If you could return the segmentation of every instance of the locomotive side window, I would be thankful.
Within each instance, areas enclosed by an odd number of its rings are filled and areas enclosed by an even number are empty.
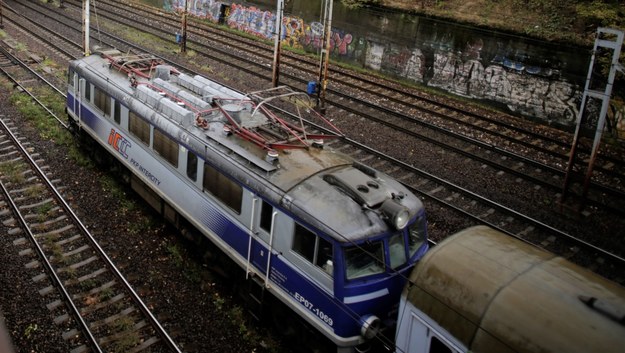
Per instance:
[[[293,239],[293,244],[292,249],[310,262],[313,262],[315,250],[316,235],[307,229],[297,223],[295,226],[295,231]]]
[[[67,80],[68,86],[74,86],[74,70],[70,68],[68,71]]]
[[[332,244],[326,240],[318,236],[304,227],[296,223],[293,239],[292,249],[311,263],[322,269],[331,276],[333,275],[333,251]]]
[[[264,230],[268,233],[271,233],[271,224],[272,218],[273,208],[270,204],[265,201],[262,201],[261,208],[260,223],[259,221],[260,228]]]
[[[409,248],[410,256],[413,256],[418,249],[423,245],[425,237],[426,231],[426,223],[424,217],[420,217],[417,221],[409,227],[408,233],[408,244]]]
[[[178,167],[179,146],[176,141],[173,140],[159,130],[155,129],[154,132],[154,141],[153,146],[154,150],[172,165],[175,167]]]
[[[346,275],[348,280],[356,279],[361,277],[383,273],[385,270],[384,246],[382,241],[375,241],[377,242],[366,243],[353,247],[345,249]]]
[[[187,153],[187,162],[186,173],[189,178],[194,181],[198,180],[197,179],[197,174],[198,158],[193,152],[189,151]]]
[[[399,233],[392,236],[389,240],[389,246],[390,266],[394,269],[406,263],[407,261],[406,254],[406,250],[403,233]]]
[[[92,100],[91,99],[91,84],[88,82],[86,82],[85,85],[84,94],[84,98],[88,101]]]
[[[331,276],[333,275],[333,248],[331,243],[326,240],[322,238],[318,237],[318,241],[316,259],[315,264],[323,269],[327,273]]]
[[[208,164],[204,164],[203,188],[209,192],[220,200],[238,214],[240,214],[243,194],[241,186],[234,182],[230,179]]]
[[[114,111],[113,115],[114,117],[114,121],[118,124],[120,124],[121,120],[121,106],[119,102],[120,101],[114,100]]]
[[[150,138],[150,126],[147,122],[140,118],[133,112],[129,110],[129,131],[137,137],[147,145],[149,146]]]
[[[106,116],[111,116],[111,100],[109,96],[102,90],[96,87],[94,87],[94,98],[96,107],[102,111]]]

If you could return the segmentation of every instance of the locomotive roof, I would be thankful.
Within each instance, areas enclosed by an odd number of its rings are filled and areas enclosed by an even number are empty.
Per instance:
[[[101,85],[114,85],[118,90],[110,90],[111,96],[116,91],[120,96],[114,97],[130,108],[136,107],[138,102],[153,111],[160,111],[160,118],[149,118],[158,125],[158,120],[168,120],[168,125],[175,124],[175,129],[170,128],[167,132],[201,154],[207,145],[226,159],[238,161],[238,170],[231,169],[227,171],[248,186],[254,182],[249,177],[250,170],[258,180],[265,180],[281,199],[274,200],[295,211],[308,222],[323,229],[340,241],[352,241],[383,232],[388,226],[377,217],[362,211],[362,206],[374,208],[385,198],[401,195],[403,204],[409,209],[412,217],[422,206],[421,201],[404,187],[383,173],[372,173],[363,167],[352,168],[353,159],[328,148],[315,148],[323,139],[340,136],[338,129],[335,135],[312,135],[300,128],[300,124],[288,123],[264,107],[267,102],[273,103],[283,98],[298,106],[298,111],[311,113],[314,119],[326,121],[302,103],[301,93],[281,88],[244,95],[200,76],[191,76],[179,72],[174,68],[154,61],[154,57],[139,55],[125,55],[116,50],[109,50],[72,62],[73,69],[85,74],[90,71],[92,82]],[[367,192],[358,192],[359,185],[367,187]],[[258,192],[267,186],[252,185]],[[355,199],[354,194],[363,194]]]
[[[564,259],[484,226],[477,226],[465,230],[445,240],[431,250],[417,265],[410,278],[415,285],[406,290],[407,299],[462,342],[473,352],[620,352],[625,346],[625,327],[622,323],[625,313],[625,289]],[[593,308],[583,300],[596,297]]]

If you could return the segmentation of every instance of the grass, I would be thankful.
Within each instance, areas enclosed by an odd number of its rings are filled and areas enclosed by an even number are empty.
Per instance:
[[[109,174],[103,176],[100,180],[100,184],[104,193],[108,194],[110,196],[119,201],[120,209],[125,213],[130,212],[136,209],[136,203],[132,199],[127,196],[124,186],[118,182],[116,178]],[[143,222],[136,222],[130,227],[138,227],[134,224],[141,224],[147,221],[141,220]],[[138,231],[144,228],[143,225],[136,230]]]
[[[54,258],[59,260],[60,262],[63,258],[63,250],[61,246],[57,243],[53,243],[52,245],[51,243],[51,250]]]
[[[25,194],[30,197],[35,197],[42,193],[45,189],[41,184],[36,184],[31,186],[30,186],[25,190]]]
[[[143,232],[147,231],[156,225],[156,222],[154,218],[150,216],[145,216],[141,215],[138,219],[131,223],[128,229],[130,235],[137,235]]]
[[[131,348],[136,346],[139,344],[140,340],[139,334],[134,330],[134,321],[130,317],[124,316],[112,322],[109,326],[113,331],[118,332],[117,339],[113,342],[111,346],[107,351],[112,352],[119,353],[128,352]]]
[[[0,164],[0,174],[5,176],[9,182],[14,183],[22,183],[25,179],[25,178],[22,172],[23,167],[23,163],[20,161],[8,161]]]
[[[68,156],[82,166],[88,166],[92,165],[89,159],[77,145],[71,133],[64,128],[43,108],[33,101],[31,97],[19,91],[13,91],[9,99],[11,103],[27,121],[33,124],[37,129],[39,134],[42,139],[49,140],[58,145],[65,147],[68,151]],[[52,89],[44,86],[39,86],[31,92],[58,117],[62,119],[65,115],[65,99]],[[2,77],[0,80],[0,86],[10,91],[13,86],[6,78]],[[49,65],[57,66],[48,60]]]
[[[42,222],[46,220],[50,214],[54,207],[54,204],[50,202],[47,202],[37,207],[36,212],[38,214],[38,218],[39,222]]]
[[[184,264],[184,260],[183,258],[181,249],[179,244],[170,244],[166,246],[166,250],[176,267],[182,267]]]
[[[24,333],[23,335],[27,340],[31,338],[32,335],[37,331],[38,331],[38,325],[36,324],[29,324],[24,331]]]
[[[99,300],[102,302],[104,302],[114,297],[115,294],[113,290],[109,287],[102,289],[99,294]]]
[[[27,45],[23,43],[20,42],[19,44],[18,42],[14,49],[18,52],[24,51],[28,49]]]
[[[80,287],[85,291],[90,290],[96,287],[97,283],[95,279],[87,279],[87,280],[80,282]]]

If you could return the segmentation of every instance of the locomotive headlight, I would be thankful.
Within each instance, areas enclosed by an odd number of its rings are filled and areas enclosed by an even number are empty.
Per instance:
[[[409,212],[407,208],[399,203],[393,199],[388,199],[383,202],[380,208],[382,212],[388,219],[390,224],[398,230],[403,229],[407,224],[409,220]]]
[[[361,327],[361,334],[365,339],[369,340],[375,337],[379,333],[381,321],[377,316],[373,315],[367,315],[362,317],[361,317],[360,321],[362,326]]]

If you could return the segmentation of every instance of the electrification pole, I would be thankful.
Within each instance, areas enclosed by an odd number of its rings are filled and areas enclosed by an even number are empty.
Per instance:
[[[282,28],[284,5],[284,0],[278,0],[277,3],[276,17],[275,28],[275,43],[274,47],[273,70],[272,83],[273,87],[277,87],[279,83],[279,72],[280,58],[281,44]]]
[[[182,15],[182,25],[181,36],[180,49],[181,53],[187,52],[186,51],[187,30],[187,18],[188,4],[188,0],[185,0],[185,6]]]
[[[83,0],[83,40],[84,56],[90,56],[90,45],[89,41],[90,37],[89,31],[90,27],[90,0]]]
[[[329,61],[331,38],[331,26],[332,18],[333,0],[325,0],[325,5],[323,17],[324,27],[324,39],[325,47],[321,51],[320,59],[319,80],[320,87],[318,91],[317,105],[321,113],[325,115],[326,108],[325,103],[325,99],[327,84],[327,77]]]

